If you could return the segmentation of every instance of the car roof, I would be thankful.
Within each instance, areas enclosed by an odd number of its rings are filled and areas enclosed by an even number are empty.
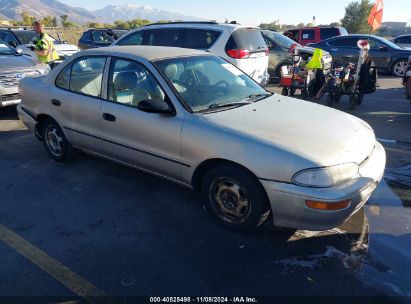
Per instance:
[[[240,28],[259,28],[258,26],[246,25],[235,23],[220,23],[209,21],[185,21],[183,22],[177,22],[157,23],[153,23],[145,25],[142,27],[136,29],[136,30],[141,29],[147,27],[165,27],[169,26],[174,27],[183,27],[186,25],[192,27],[198,26],[217,27],[215,28],[222,27],[228,27],[233,29]]]
[[[135,45],[131,46],[111,46],[102,48],[92,49],[86,50],[81,52],[82,55],[104,55],[123,56],[132,55],[144,58],[151,61],[168,58],[201,55],[211,55],[211,53],[204,51],[197,50],[184,48],[171,47],[159,46],[138,46]]]

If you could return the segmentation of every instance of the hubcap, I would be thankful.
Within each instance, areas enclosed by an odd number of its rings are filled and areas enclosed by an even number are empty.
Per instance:
[[[251,211],[251,207],[248,195],[244,188],[237,182],[228,178],[221,178],[212,184],[210,193],[211,197],[212,207],[214,211],[220,218],[228,222],[233,223],[240,223],[245,221],[248,217]]]
[[[62,145],[63,139],[55,127],[49,127],[46,132],[46,143],[51,153],[56,156],[61,156],[62,152]]]
[[[395,63],[394,70],[394,74],[397,76],[404,76],[405,72],[407,68],[408,64],[406,61],[401,61],[396,64]]]

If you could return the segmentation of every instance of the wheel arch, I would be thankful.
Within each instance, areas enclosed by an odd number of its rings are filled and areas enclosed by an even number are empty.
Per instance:
[[[51,119],[55,121],[57,121],[51,115],[47,114],[38,114],[35,119],[36,119],[37,122],[35,128],[35,133],[36,137],[40,140],[43,140],[42,135],[42,128],[44,123],[47,119]],[[63,132],[64,134],[64,131]]]

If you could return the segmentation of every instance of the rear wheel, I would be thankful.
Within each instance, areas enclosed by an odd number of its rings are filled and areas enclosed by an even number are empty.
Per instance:
[[[202,200],[215,219],[223,225],[231,229],[248,231],[254,229],[264,223],[270,212],[270,206],[267,199],[265,191],[258,179],[246,170],[240,167],[229,164],[225,164],[209,170],[202,181],[201,192]]]
[[[74,153],[74,150],[72,146],[68,141],[65,136],[62,130],[57,123],[53,119],[49,118],[43,122],[42,127],[42,136],[44,145],[50,157],[57,161],[62,162],[68,162],[72,157]]]

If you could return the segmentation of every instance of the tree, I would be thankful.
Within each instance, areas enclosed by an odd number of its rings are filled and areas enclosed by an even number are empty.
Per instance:
[[[75,26],[75,23],[74,23],[68,19],[68,15],[66,13],[65,15],[61,15],[60,17],[62,24],[63,27],[70,27]]]
[[[42,19],[42,24],[43,22],[44,26],[48,27],[52,27],[54,26],[53,23],[53,17],[51,16],[47,16]]]
[[[52,25],[53,27],[57,27],[58,25],[58,21],[56,16],[54,16],[52,21]]]
[[[36,20],[37,19],[33,16],[32,16],[28,13],[24,11],[24,12],[21,13],[22,20],[21,24],[18,25],[26,25],[30,26],[33,25],[33,24]]]
[[[103,28],[106,26],[102,24],[97,22],[89,22],[88,24],[87,22],[87,27],[90,28]]]
[[[342,25],[338,22],[333,22],[328,25],[331,27],[338,27]]]
[[[372,5],[369,0],[361,0],[361,2],[351,2],[345,9],[345,16],[341,21],[341,25],[346,28],[349,33],[367,33],[370,31],[370,27],[367,22],[369,14],[372,8]]]

